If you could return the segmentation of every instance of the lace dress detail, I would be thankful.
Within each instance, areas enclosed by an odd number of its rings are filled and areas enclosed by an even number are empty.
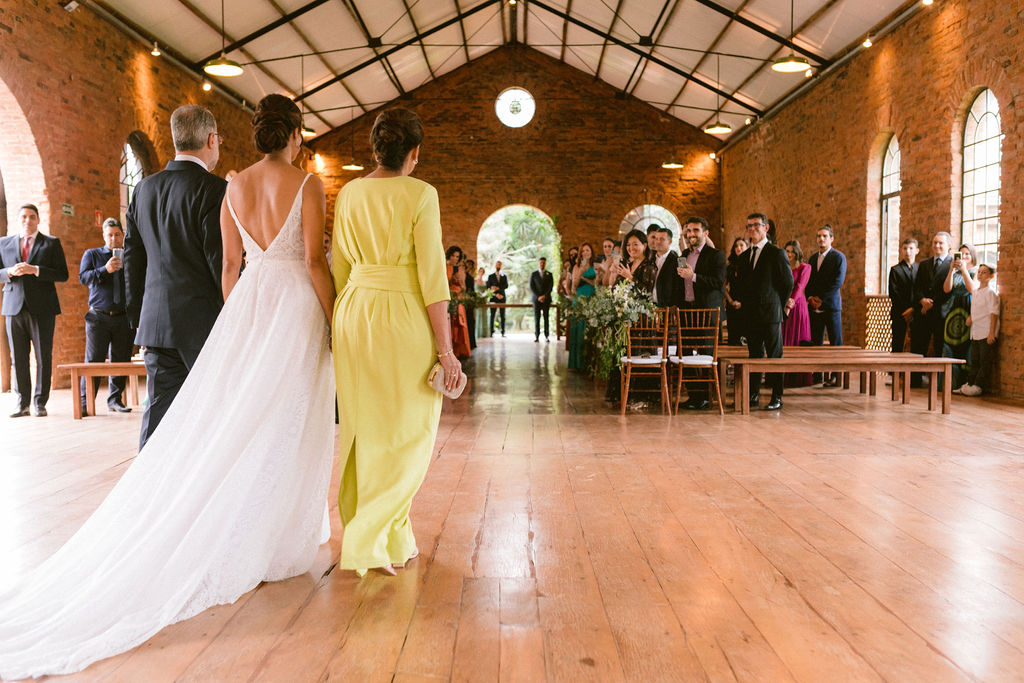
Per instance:
[[[327,323],[304,265],[300,188],[282,229],[264,252],[242,227],[227,201],[248,253],[247,266],[222,311],[196,363],[161,425],[99,508],[59,551],[15,585],[0,588],[0,677],[11,679],[79,671],[93,662],[133,648],[165,627],[219,604],[231,603],[263,581],[280,580],[309,571],[324,535],[326,501],[334,441],[334,385],[327,339]]]

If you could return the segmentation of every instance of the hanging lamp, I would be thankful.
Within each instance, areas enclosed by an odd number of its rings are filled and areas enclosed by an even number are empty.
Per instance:
[[[812,68],[809,62],[806,58],[796,55],[792,50],[789,55],[776,59],[771,67],[773,71],[783,73],[799,73],[807,71]],[[791,0],[791,29],[790,33],[791,39],[795,37],[794,20],[794,4],[795,0]]]
[[[704,128],[704,132],[708,134],[717,135],[726,134],[732,132],[731,126],[721,120],[721,105],[720,96],[717,91],[721,89],[720,76],[720,54],[716,54],[717,61],[716,74],[716,118],[714,122]]]
[[[204,72],[211,75],[221,77],[232,77],[242,75],[244,71],[241,65],[234,61],[227,58],[225,52],[226,43],[225,36],[225,27],[224,0],[221,0],[221,24],[222,50],[219,57],[208,61],[203,67]]]
[[[364,170],[364,166],[360,164],[355,160],[354,151],[354,131],[350,137],[351,143],[351,152],[350,161],[342,166],[343,170],[354,171],[360,171]]]
[[[310,127],[304,123],[304,109],[305,105],[304,94],[304,55],[300,55],[300,85],[301,97],[300,95],[301,105],[300,114],[303,120],[303,124],[300,129],[301,136],[304,138],[312,138],[316,136],[315,131]]]

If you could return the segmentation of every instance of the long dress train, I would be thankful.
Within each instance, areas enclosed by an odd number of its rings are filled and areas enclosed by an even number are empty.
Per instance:
[[[231,603],[260,583],[300,575],[309,570],[324,536],[325,504],[332,464],[334,391],[327,340],[327,323],[303,263],[300,189],[283,227],[265,254],[239,224],[249,263],[224,307],[196,363],[161,424],[98,509],[62,548],[17,584],[0,591],[0,677],[7,679],[74,672],[143,643],[163,628],[219,604]]]

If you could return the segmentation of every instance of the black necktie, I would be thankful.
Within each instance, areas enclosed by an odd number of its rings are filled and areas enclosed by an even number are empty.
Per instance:
[[[758,247],[756,245],[751,247],[751,252],[750,265],[752,271],[755,266],[755,262],[757,254]]]

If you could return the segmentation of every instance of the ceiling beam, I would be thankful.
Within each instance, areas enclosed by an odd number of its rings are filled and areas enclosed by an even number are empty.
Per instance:
[[[228,53],[241,48],[243,46],[285,24],[313,9],[328,2],[330,0],[313,0],[259,29],[239,39],[233,39],[231,43],[225,46],[223,52]],[[220,56],[223,51],[219,50],[205,58],[195,62],[195,66],[201,67],[209,61]]]
[[[455,17],[451,18],[404,41],[345,71],[333,78],[306,92],[300,99],[307,98],[361,70],[378,62],[400,50],[416,43],[486,8],[503,2],[503,0],[484,0],[479,5],[464,11]]]
[[[605,38],[609,41],[668,70],[713,92],[760,116],[761,110],[710,84],[692,73],[687,72],[677,66],[644,51],[633,45],[606,33],[547,4],[541,0],[532,0],[534,6],[542,9],[556,16],[566,19],[571,23],[592,33]]]
[[[601,51],[596,69],[594,78],[599,79],[602,66],[608,43],[608,39],[618,20],[623,1],[624,0],[618,0],[615,10],[613,11],[613,15],[611,23],[608,29],[604,34],[606,36],[603,42]]]
[[[666,0],[649,34],[652,44],[648,52],[652,53],[659,42],[661,37],[667,28],[679,6],[681,0]],[[637,61],[629,80],[627,81],[626,92],[631,95],[639,84],[644,74],[649,63],[646,59],[641,57]],[[661,22],[671,2],[672,7],[662,25]],[[636,73],[638,68],[641,72],[634,83],[633,77]],[[661,24],[661,29],[657,28]]]
[[[564,63],[568,40],[567,37],[569,22],[567,16],[571,12],[572,6],[572,0],[568,0],[566,10],[566,17],[563,22],[562,39],[562,45],[560,58]]]
[[[328,71],[333,76],[337,75],[334,69],[306,35],[293,21],[290,25],[292,29]],[[368,111],[366,107],[344,82],[340,83],[350,98],[357,104],[364,113]],[[271,6],[283,16],[286,14],[276,0],[267,0]],[[300,88],[300,94],[304,89],[304,82]]]
[[[256,68],[275,83],[279,87],[285,90],[294,92],[294,89],[285,84],[282,80],[262,65],[258,64],[258,60],[250,53],[243,48],[238,48],[238,50],[247,60],[251,61]],[[221,33],[222,27],[206,15],[189,0],[177,0],[178,3],[184,7],[197,18],[219,34]],[[319,114],[315,114],[316,118],[329,128],[333,128],[332,124]],[[202,65],[205,61],[195,66],[193,68],[202,74]],[[299,98],[293,98],[296,102]]]
[[[436,75],[433,68],[430,63],[429,57],[425,48],[425,44],[421,39],[420,45],[424,60],[430,74],[432,80],[436,79]],[[402,3],[406,10],[406,13],[413,28],[416,34],[421,33],[412,14],[411,8],[407,0],[402,0]]]
[[[789,39],[740,15],[738,11],[731,10],[712,0],[695,0],[699,3],[730,18],[734,21],[763,35],[815,61],[822,66],[827,66],[831,64],[831,60],[799,46]]]
[[[379,47],[376,46],[380,44],[380,37],[372,36],[361,15],[359,12],[354,0],[342,0],[344,5],[356,21],[360,28],[368,45],[373,51],[375,55],[380,56]],[[387,58],[387,53],[382,58],[382,65],[385,72],[388,77],[401,96],[405,96],[406,92],[399,80],[396,73]]]
[[[468,41],[464,22],[462,19],[462,11],[460,5],[459,0],[453,0],[459,17],[459,23],[463,44],[464,51],[467,63],[470,61],[470,55],[468,47]]]

